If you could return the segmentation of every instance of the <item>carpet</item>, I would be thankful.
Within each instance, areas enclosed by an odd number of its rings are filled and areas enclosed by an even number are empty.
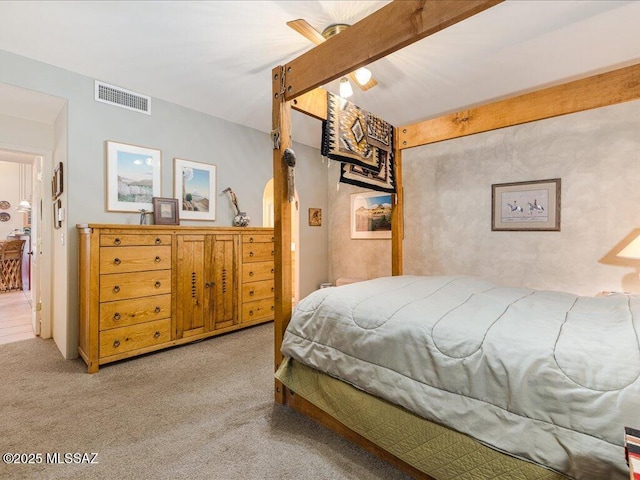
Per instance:
[[[0,346],[0,376],[3,380],[0,395],[0,450],[4,453],[31,454],[32,464],[0,464],[0,478],[7,479],[292,479],[408,479],[403,473],[296,412],[273,402],[273,324],[267,324],[102,367],[97,374],[89,375],[82,360],[63,360],[52,340],[32,339]]]

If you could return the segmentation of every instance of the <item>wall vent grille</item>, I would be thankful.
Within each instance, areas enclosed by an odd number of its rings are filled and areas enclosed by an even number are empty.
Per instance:
[[[95,100],[104,103],[151,115],[150,114],[151,98],[128,90],[99,81],[95,81]]]

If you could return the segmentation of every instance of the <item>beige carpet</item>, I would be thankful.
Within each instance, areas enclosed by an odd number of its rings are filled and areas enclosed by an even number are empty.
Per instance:
[[[273,348],[272,323],[103,367],[97,374],[89,375],[82,360],[64,361],[51,340],[32,339],[0,346],[0,453],[41,453],[43,463],[22,465],[0,463],[0,479],[392,479],[408,479],[402,473],[288,408],[273,404],[272,352]],[[46,464],[46,455],[58,452],[63,460],[65,453],[97,453],[97,464]]]

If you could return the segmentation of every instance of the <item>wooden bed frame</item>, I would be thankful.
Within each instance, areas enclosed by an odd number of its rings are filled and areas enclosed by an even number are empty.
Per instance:
[[[504,0],[395,0],[344,31],[288,63],[274,68],[272,72],[272,120],[275,232],[275,370],[282,363],[281,343],[292,312],[291,216],[287,186],[287,164],[283,161],[285,149],[291,148],[291,108],[319,119],[327,119],[327,93],[320,86],[388,55],[408,45],[499,4]],[[445,140],[639,99],[640,95],[640,63],[483,105],[440,117],[396,128],[395,141],[396,179],[397,191],[392,208],[392,275],[401,275],[403,268],[402,240],[403,218],[402,150]],[[299,396],[290,395],[280,382],[275,381],[275,401],[298,410],[417,478],[430,478],[346,427]]]

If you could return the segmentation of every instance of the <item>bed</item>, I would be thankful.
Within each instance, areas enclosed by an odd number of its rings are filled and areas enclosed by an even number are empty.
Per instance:
[[[470,436],[486,446],[577,479],[622,479],[626,477],[623,446],[623,428],[637,420],[640,396],[638,332],[640,325],[640,298],[621,294],[601,298],[577,296],[569,293],[501,287],[481,278],[462,276],[395,276],[316,291],[297,305],[283,341],[282,354],[303,366],[292,367],[290,359],[277,376],[296,392],[296,369],[305,371],[307,366],[435,423]],[[364,431],[364,435],[375,438],[375,432]],[[408,458],[409,463],[419,464],[419,459]],[[306,395],[316,403],[314,392]],[[475,469],[485,465],[478,459]],[[439,466],[432,473],[441,474]]]
[[[612,310],[628,350],[610,348],[617,354],[606,370],[618,383],[601,378],[602,374],[584,378],[566,368],[523,367],[514,386],[512,376],[495,374],[503,367],[500,353],[505,348],[516,356],[527,352],[501,343],[500,330],[489,325],[505,323],[485,316],[478,325],[461,322],[464,328],[456,333],[460,343],[447,343],[446,327],[456,329],[455,324],[441,321],[433,328],[437,342],[406,333],[404,339],[420,338],[452,354],[440,354],[445,366],[423,371],[417,380],[429,399],[426,405],[419,405],[414,396],[396,386],[410,381],[389,366],[374,375],[366,366],[358,378],[377,379],[363,386],[347,376],[341,361],[320,362],[322,356],[332,359],[337,350],[321,347],[327,339],[302,341],[301,322],[323,331],[311,307],[329,297],[372,298],[371,291],[397,288],[393,282],[422,282],[403,275],[403,209],[402,154],[404,149],[640,98],[640,65],[633,65],[394,129],[395,187],[392,209],[392,276],[377,283],[366,282],[318,291],[300,304],[292,318],[291,212],[289,204],[288,180],[291,142],[291,108],[325,121],[327,117],[327,93],[321,85],[498,4],[501,0],[419,1],[395,1],[306,53],[272,70],[275,245],[275,401],[289,406],[317,420],[417,478],[504,478],[624,478],[624,457],[622,451],[622,422],[630,420],[629,405],[639,405],[637,379],[625,386],[612,365],[624,361],[624,352],[638,353],[637,323],[632,323],[628,313],[637,310],[636,301],[628,298],[580,299],[569,294],[504,289],[517,296],[513,306],[504,299],[497,302],[509,310],[537,311],[532,299],[542,299],[545,306],[575,302],[586,306],[584,326],[590,324],[589,308]],[[586,387],[574,393],[585,398],[580,422],[573,431],[574,411],[559,395],[546,392],[547,384],[560,378]],[[550,339],[570,339],[557,317],[547,330],[533,321],[520,320],[521,333],[546,332],[546,349],[554,352]],[[367,331],[375,337],[385,324],[378,313],[394,302],[370,310],[357,328],[348,323],[349,315],[338,321],[348,330]],[[376,357],[392,360],[405,357],[404,345],[392,347],[387,340],[369,344]],[[481,288],[500,290],[481,279],[469,280],[461,277],[448,286],[468,282],[485,286],[468,294],[476,300],[492,296]],[[598,353],[593,359],[585,348],[578,357],[586,361],[606,356],[587,329],[588,345],[595,346]],[[506,387],[538,392],[528,400],[511,397]],[[569,366],[576,351],[560,348],[559,365]],[[469,382],[475,368],[485,381],[484,386]],[[543,404],[553,405],[558,411],[547,412],[528,409]],[[609,421],[599,415],[609,409],[620,415]],[[633,367],[624,374],[630,376],[640,362],[637,357],[628,360]],[[515,430],[501,436],[505,423],[513,424]],[[557,430],[567,428],[569,439],[555,436]],[[462,341],[468,332],[476,351]],[[543,365],[553,366],[554,355],[546,356]],[[382,430],[394,430],[394,425],[404,425],[389,437]],[[565,322],[570,328],[580,330],[580,323]],[[456,386],[448,384],[455,378],[466,380]],[[471,305],[467,303],[455,308],[459,313]],[[488,393],[496,393],[498,398],[488,402]],[[446,413],[448,406],[456,406],[458,412]],[[518,342],[527,345],[525,335],[519,335]],[[472,366],[469,358],[483,358]],[[418,358],[405,358],[410,366]],[[472,408],[487,399],[482,408]],[[626,318],[615,316],[626,310]],[[444,386],[455,390],[444,394]],[[330,341],[333,328],[327,330]]]

